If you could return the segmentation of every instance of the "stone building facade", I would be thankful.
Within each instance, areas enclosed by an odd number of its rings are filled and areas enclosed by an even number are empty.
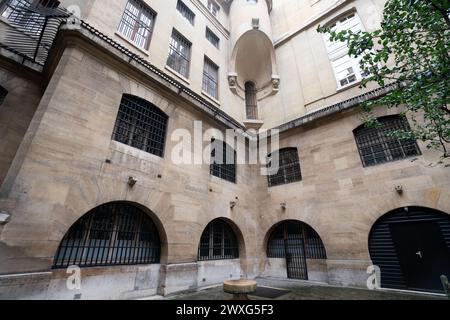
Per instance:
[[[378,239],[373,236],[384,217],[400,212],[426,216],[440,226],[435,238],[450,248],[450,170],[442,165],[430,165],[439,159],[439,152],[428,150],[422,142],[410,153],[368,161],[356,140],[362,124],[358,105],[362,100],[386,93],[389,88],[360,88],[357,64],[316,31],[319,24],[372,30],[380,26],[384,0],[61,0],[39,2],[47,10],[72,9],[82,20],[62,22],[43,61],[14,48],[14,42],[0,48],[0,84],[5,93],[0,106],[0,298],[92,299],[92,298],[119,299],[163,295],[221,283],[225,278],[290,277],[336,285],[366,287],[369,266],[381,263],[381,287],[432,291],[436,288],[410,284],[401,253],[392,264],[400,264],[400,276],[376,249]],[[69,288],[67,268],[54,268],[63,242],[73,244],[69,230],[98,207],[111,204],[139,209],[154,225],[158,237],[158,258],[150,263],[117,262],[87,264],[81,268],[81,288]],[[210,164],[176,164],[172,157],[180,141],[172,138],[181,130],[193,133],[201,121],[203,134],[209,129],[237,129],[247,140],[257,139],[247,128],[277,129],[280,131],[279,150],[295,150],[299,171],[269,186],[268,178],[260,173],[262,164],[236,164],[234,182],[214,174]],[[127,96],[134,106],[155,107],[168,117],[161,155],[117,140],[118,116]],[[1,34],[19,30],[11,13],[17,1],[2,1]],[[213,253],[202,257],[202,241],[214,243],[214,232],[222,236],[222,247],[205,249]],[[376,110],[381,119],[397,119],[400,110],[379,108]],[[192,149],[191,158],[203,155],[203,148]],[[223,233],[210,224],[221,220]]]

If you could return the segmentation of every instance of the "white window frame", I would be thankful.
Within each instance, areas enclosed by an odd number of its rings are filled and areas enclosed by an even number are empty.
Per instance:
[[[357,84],[363,80],[363,72],[360,67],[360,63],[362,56],[357,58],[349,56],[349,49],[346,42],[330,41],[330,36],[327,34],[323,34],[324,39],[328,55],[336,80],[338,90]],[[365,31],[364,26],[356,11],[354,11],[336,20],[331,26],[332,31],[340,32],[346,30],[351,30],[355,33],[359,31]]]

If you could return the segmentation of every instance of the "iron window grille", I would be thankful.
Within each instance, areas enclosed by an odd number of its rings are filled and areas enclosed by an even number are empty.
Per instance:
[[[117,31],[140,48],[148,49],[150,42],[156,17],[156,12],[140,1],[136,0],[129,0],[127,4]]]
[[[250,81],[245,83],[245,95],[246,109],[246,113],[247,119],[255,120],[258,119],[257,100],[257,91],[255,83],[254,83]]]
[[[167,62],[167,65],[174,70],[186,78],[190,77],[189,76],[189,70],[191,50],[191,43],[178,32],[174,29],[172,33],[171,40],[169,48],[169,54]]]
[[[168,116],[162,111],[154,105],[143,99],[129,95],[123,95],[118,114],[113,134],[113,140],[120,142],[139,149],[163,158],[168,120]]]
[[[139,209],[129,204],[123,203],[109,203],[96,208],[88,213],[76,222],[69,230],[63,239],[56,253],[53,268],[65,268],[72,265],[76,265],[80,267],[87,267],[121,265],[151,264],[160,262],[160,249],[161,245],[158,231],[154,223],[149,216]]]
[[[177,5],[177,11],[187,20],[188,20],[191,25],[194,25],[195,17],[195,15],[189,8],[185,3],[180,0],[178,0]]]
[[[214,1],[216,0],[208,0],[207,7],[209,11],[213,14],[213,16],[217,18],[220,10],[220,6]]]
[[[198,251],[198,260],[201,261],[220,260],[235,259],[239,258],[239,248],[237,239],[231,227],[223,220],[217,219],[210,223],[206,228],[202,234]]]
[[[7,0],[2,3],[0,7],[1,16],[7,19],[12,23],[20,26],[27,34],[38,37],[44,26],[44,22],[40,13],[34,12],[28,9],[33,7],[38,8],[48,8],[53,9],[59,6],[60,2],[55,0]]]
[[[279,225],[270,235],[267,247],[267,258],[286,258],[286,254],[287,248],[293,246],[298,248],[297,253],[301,254],[307,259],[319,259],[317,260],[327,259],[326,250],[320,237],[316,231],[306,224],[298,221],[288,221]]]
[[[301,170],[300,165],[299,157],[297,148],[285,148],[287,149],[282,149],[277,152],[279,163],[279,168],[276,174],[268,175],[268,181],[269,187],[277,186],[297,182],[302,180]],[[274,158],[272,153],[269,157],[268,168],[269,170],[276,165],[273,161]]]
[[[211,60],[206,57],[205,58],[204,62],[203,83],[203,91],[213,98],[218,99],[218,73],[219,67],[212,62]]]
[[[0,86],[0,105],[2,105],[8,93],[8,92],[4,87]]]
[[[364,167],[368,167],[421,155],[421,152],[416,141],[412,139],[401,139],[391,136],[395,131],[410,131],[409,123],[405,117],[397,115],[383,117],[378,119],[380,126],[373,128],[368,128],[363,125],[356,129],[354,133],[359,153]]]
[[[207,27],[206,28],[206,32],[205,36],[207,40],[217,48],[219,48],[220,41],[219,37],[215,34]]]
[[[222,141],[218,140],[212,140],[211,160],[210,171],[211,175],[212,175],[230,182],[236,183],[236,151],[230,146],[226,143]]]

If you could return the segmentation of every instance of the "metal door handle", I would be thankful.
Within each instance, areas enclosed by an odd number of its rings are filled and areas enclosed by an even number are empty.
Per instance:
[[[422,253],[423,252],[419,251],[415,254],[417,255],[422,259],[423,258]]]

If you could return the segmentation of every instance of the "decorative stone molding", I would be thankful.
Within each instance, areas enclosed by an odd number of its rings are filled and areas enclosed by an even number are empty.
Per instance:
[[[272,88],[274,92],[278,92],[279,91],[280,81],[280,77],[277,75],[272,75]]]
[[[236,94],[237,92],[238,83],[237,82],[237,73],[231,72],[228,76],[228,80],[229,86],[231,91]]]

